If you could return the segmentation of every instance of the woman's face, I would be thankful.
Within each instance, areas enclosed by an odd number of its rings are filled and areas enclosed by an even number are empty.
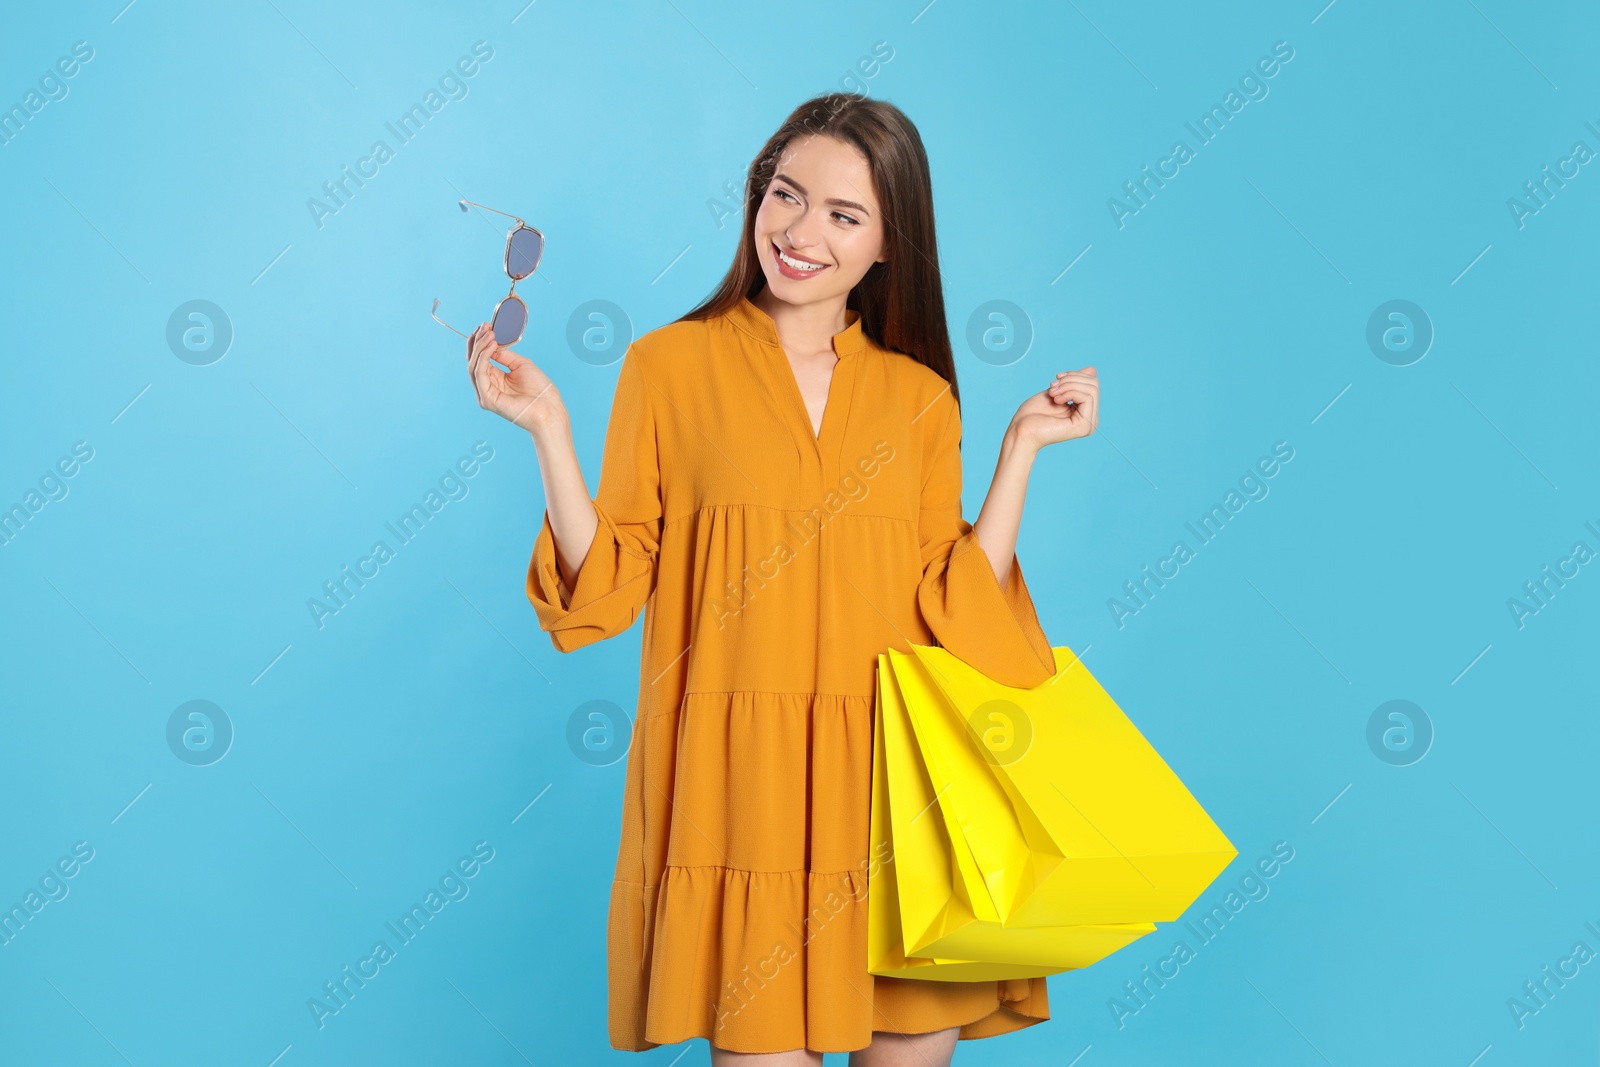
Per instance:
[[[830,136],[795,137],[779,156],[778,165],[757,210],[753,234],[758,256],[772,295],[792,304],[807,304],[846,296],[875,262],[886,259],[883,222],[867,158],[854,146]],[[799,263],[784,263],[783,255]]]

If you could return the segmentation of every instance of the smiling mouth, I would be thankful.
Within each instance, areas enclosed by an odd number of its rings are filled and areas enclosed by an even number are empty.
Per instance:
[[[786,276],[795,277],[808,277],[819,273],[826,269],[829,265],[806,259],[784,251],[774,242],[772,246],[774,255],[781,269]]]

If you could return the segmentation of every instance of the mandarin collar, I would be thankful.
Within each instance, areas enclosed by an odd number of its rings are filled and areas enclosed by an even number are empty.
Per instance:
[[[726,314],[729,320],[738,328],[755,339],[776,348],[782,348],[774,320],[747,296],[743,296]],[[866,348],[866,338],[862,329],[860,312],[846,307],[847,324],[844,330],[834,335],[832,339],[836,355],[841,358],[861,352]]]

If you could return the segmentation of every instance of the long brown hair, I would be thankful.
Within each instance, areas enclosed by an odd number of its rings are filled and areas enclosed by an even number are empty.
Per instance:
[[[891,104],[851,93],[830,93],[813,98],[797,107],[761,149],[748,171],[744,197],[744,220],[735,260],[715,292],[678,321],[710,319],[731,309],[744,297],[754,297],[766,283],[755,248],[753,232],[756,213],[789,143],[796,137],[829,136],[855,146],[868,161],[885,224],[886,262],[875,262],[848,295],[846,306],[859,312],[863,333],[879,345],[915,358],[947,380],[958,406],[959,394],[946,320],[938,258],[930,173],[925,147],[915,126],[900,109]]]

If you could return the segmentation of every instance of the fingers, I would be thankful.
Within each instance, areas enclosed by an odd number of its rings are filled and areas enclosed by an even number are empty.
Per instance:
[[[1060,405],[1075,404],[1080,410],[1089,406],[1095,402],[1096,396],[1091,392],[1079,389],[1070,388],[1062,392],[1052,392],[1051,397],[1054,403]]]
[[[488,409],[492,397],[500,391],[500,384],[496,379],[506,376],[491,361],[500,354],[489,324],[483,323],[473,334],[468,364],[479,406]]]
[[[1053,404],[1057,405],[1068,419],[1082,422],[1084,436],[1094,433],[1098,423],[1099,384],[1096,368],[1090,366],[1078,371],[1058,372],[1046,392]]]
[[[1085,436],[1094,433],[1098,423],[1098,397],[1092,393],[1087,395],[1072,409],[1075,417],[1081,418]]]
[[[502,347],[495,338],[492,327],[488,323],[481,325],[476,334],[475,355],[476,363],[474,373],[495,369],[493,363],[505,365],[509,364],[508,354],[513,355],[510,350]]]
[[[473,331],[468,340],[467,353],[469,368],[474,372],[486,346],[493,343],[493,336],[487,323],[483,323]]]
[[[477,341],[478,358],[482,361],[491,360],[508,368],[529,361],[508,347],[501,346],[495,338],[492,326],[485,322],[475,331],[473,336]]]
[[[1092,367],[1081,371],[1057,372],[1052,385],[1058,385],[1064,382],[1077,382],[1081,384],[1098,384],[1098,376]]]
[[[489,323],[481,323],[473,335],[475,351],[480,353],[498,347],[492,328]]]
[[[1099,384],[1096,375],[1081,372],[1062,372],[1057,375],[1056,379],[1046,390],[1051,399],[1059,403],[1065,402],[1071,393],[1071,399],[1082,400],[1081,394],[1097,396]]]
[[[513,369],[522,364],[532,363],[529,359],[520,355],[508,347],[501,347],[497,345],[494,358],[509,369]]]
[[[492,342],[492,338],[486,334],[486,324],[481,324],[478,328],[473,331],[468,344],[468,365],[469,373],[477,386],[479,375],[479,369],[486,345]]]

